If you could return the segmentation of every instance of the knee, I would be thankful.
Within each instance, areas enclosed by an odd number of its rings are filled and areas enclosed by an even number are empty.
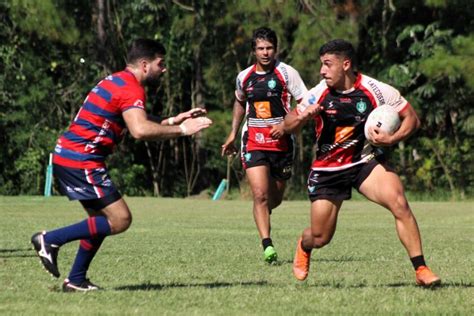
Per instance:
[[[131,225],[132,221],[132,217],[130,213],[126,214],[124,214],[120,216],[117,216],[112,219],[110,219],[112,234],[118,234],[126,231]]]
[[[331,239],[330,237],[324,236],[316,236],[318,237],[313,237],[313,242],[314,248],[321,248],[325,246],[330,243]]]
[[[331,236],[324,234],[318,234],[312,233],[310,239],[311,237],[312,243],[312,247],[315,248],[321,248],[325,246],[331,242],[332,236]]]
[[[253,195],[254,203],[257,204],[268,204],[268,193],[263,191],[264,190],[254,190]]]
[[[402,218],[411,217],[412,213],[407,201],[403,194],[399,194],[392,198],[392,202],[389,204],[389,208],[393,215],[397,218]]]

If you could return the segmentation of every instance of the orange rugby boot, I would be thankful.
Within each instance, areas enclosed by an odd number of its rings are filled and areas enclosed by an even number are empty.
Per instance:
[[[297,242],[297,246],[295,255],[293,263],[293,273],[296,278],[301,281],[305,280],[307,277],[309,272],[311,252],[307,252],[303,250],[301,246],[302,238],[301,236]]]
[[[426,266],[420,266],[416,271],[416,281],[417,285],[423,286],[426,287],[431,287],[436,286],[441,284],[441,279],[435,274]]]

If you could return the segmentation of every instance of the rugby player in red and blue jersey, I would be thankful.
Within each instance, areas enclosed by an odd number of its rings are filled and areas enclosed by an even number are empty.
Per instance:
[[[165,60],[165,48],[157,41],[146,39],[137,39],[132,44],[127,55],[127,66],[125,70],[113,74],[100,81],[89,93],[74,120],[68,129],[58,140],[53,157],[53,168],[61,190],[71,200],[78,200],[89,215],[88,219],[72,225],[54,230],[33,234],[31,241],[45,269],[55,277],[60,277],[57,261],[58,252],[62,245],[75,240],[80,240],[80,246],[71,270],[62,287],[65,292],[80,291],[84,292],[99,289],[86,276],[88,268],[91,262],[106,236],[124,232],[130,226],[132,218],[129,208],[109,177],[105,161],[127,129],[134,138],[140,140],[160,140],[195,134],[213,123],[205,115],[205,109],[195,109],[161,121],[146,114],[145,107],[145,86],[156,85],[162,73],[166,71]]]
[[[423,286],[432,286],[440,284],[441,280],[426,265],[423,254],[420,234],[415,217],[408,204],[400,178],[379,154],[379,149],[373,146],[390,146],[408,138],[421,125],[416,113],[399,91],[389,85],[354,71],[355,51],[351,43],[344,40],[333,40],[323,45],[319,52],[321,63],[320,74],[323,80],[308,92],[296,110],[285,117],[285,132],[293,132],[299,129],[310,119],[314,119],[316,125],[317,151],[308,179],[308,194],[311,201],[311,226],[305,229],[297,244],[297,248],[293,264],[293,273],[298,280],[305,280],[308,275],[312,248],[322,248],[330,242],[335,232],[338,214],[344,200],[350,199],[352,187],[356,189],[368,199],[388,209],[394,217],[396,229],[400,240],[408,254],[415,270],[416,284]],[[366,139],[364,133],[364,124],[370,112],[378,106],[387,106],[397,111],[401,120],[401,126],[392,136],[379,128],[370,128],[371,144]]]

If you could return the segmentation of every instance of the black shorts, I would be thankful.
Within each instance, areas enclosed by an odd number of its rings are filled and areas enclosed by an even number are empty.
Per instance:
[[[383,157],[379,157],[371,160],[365,163],[360,164],[341,171],[318,171],[312,170],[309,175],[308,180],[308,194],[309,198],[312,202],[319,199],[326,199],[339,201],[342,200],[348,200],[351,198],[352,188],[359,189],[364,180],[368,177],[374,168],[379,164],[383,162]]]
[[[92,209],[97,211],[102,209],[108,205],[120,199],[121,195],[114,185],[109,176],[106,168],[84,169],[69,168],[55,164],[53,164],[53,171],[54,175],[58,181],[61,193],[67,195],[70,200],[79,200],[84,207],[88,209]]]
[[[280,152],[272,151],[253,151],[249,152],[242,152],[241,158],[244,169],[246,169],[258,166],[265,165],[270,168],[270,174],[274,179],[279,180],[287,180],[291,177],[292,173],[293,157],[293,151]]]

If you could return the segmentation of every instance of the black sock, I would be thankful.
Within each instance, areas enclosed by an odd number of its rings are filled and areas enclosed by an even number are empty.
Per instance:
[[[416,270],[421,266],[426,266],[426,265],[423,254],[422,256],[421,254],[420,256],[418,256],[410,258],[411,261],[415,270]]]
[[[272,246],[273,246],[272,239],[270,238],[265,238],[263,239],[262,240],[262,244],[264,251],[267,247]]]

